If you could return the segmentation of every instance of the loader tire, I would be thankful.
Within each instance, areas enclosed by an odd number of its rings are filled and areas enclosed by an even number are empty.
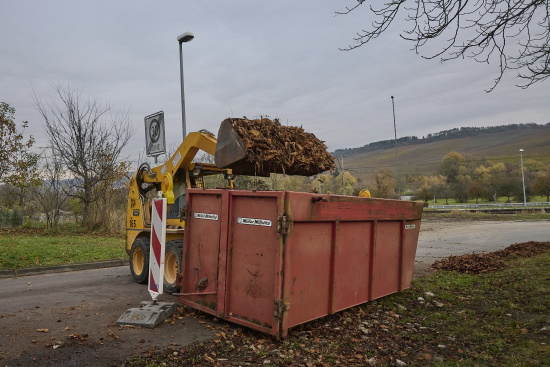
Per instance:
[[[130,271],[133,278],[136,282],[142,284],[147,283],[148,279],[149,267],[149,262],[150,242],[149,238],[145,237],[137,237],[131,247],[129,263],[130,263]]]
[[[178,292],[180,287],[177,284],[177,275],[181,272],[182,268],[183,241],[180,239],[176,240],[166,242],[165,253],[164,280],[163,289],[164,287],[164,292],[172,294]]]

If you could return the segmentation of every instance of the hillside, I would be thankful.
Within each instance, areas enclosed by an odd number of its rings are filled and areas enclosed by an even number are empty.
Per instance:
[[[514,128],[502,131],[486,130],[478,131],[476,135],[455,137],[451,134],[433,139],[433,135],[429,135],[429,139],[414,139],[408,138],[405,142],[400,137],[398,148],[399,174],[434,175],[442,157],[453,150],[462,154],[468,160],[479,164],[485,161],[494,161],[519,163],[519,149],[524,149],[524,159],[534,159],[545,162],[550,164],[550,125],[546,125],[537,125],[520,129]],[[394,145],[386,142],[372,143],[360,148],[338,150],[333,153],[339,160],[344,154],[344,168],[363,180],[367,180],[371,178],[374,171],[384,167],[394,169],[396,157]],[[390,146],[386,148],[375,148],[380,145]]]

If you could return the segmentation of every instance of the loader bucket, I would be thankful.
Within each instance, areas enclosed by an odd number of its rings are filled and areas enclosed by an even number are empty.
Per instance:
[[[256,166],[255,162],[249,161],[243,141],[237,132],[233,128],[229,119],[225,119],[221,124],[218,133],[215,157],[215,163],[218,168],[231,168],[235,174],[248,175],[255,175],[268,177],[269,173],[266,175],[262,175],[256,172]]]
[[[234,174],[269,177],[270,173],[277,173],[291,175],[309,176],[332,169],[334,165],[334,159],[326,150],[326,145],[312,134],[304,131],[301,127],[283,126],[277,121],[264,118],[254,120],[230,118],[222,122],[219,129],[215,157],[216,166],[220,168],[231,168]]]

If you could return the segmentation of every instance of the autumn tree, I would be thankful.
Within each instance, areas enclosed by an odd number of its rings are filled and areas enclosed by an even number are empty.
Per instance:
[[[547,165],[541,170],[537,173],[532,184],[532,191],[536,194],[546,196],[546,201],[549,202],[550,200],[550,165]]]
[[[297,191],[306,192],[310,190],[310,186],[308,178],[303,176],[288,176],[277,174],[272,174],[266,181],[264,185],[269,189],[273,190],[292,191]],[[254,178],[256,186],[261,183],[258,180],[262,178]]]
[[[27,180],[33,177],[29,171],[27,175],[22,175],[23,171],[26,171],[36,164],[36,156],[31,153],[30,150],[35,140],[32,136],[25,140],[23,133],[28,124],[26,121],[21,124],[22,130],[18,131],[15,121],[15,109],[5,102],[0,102],[0,182],[7,182],[17,187],[17,184],[22,184]]]
[[[40,154],[28,151],[18,151],[17,156],[16,163],[13,171],[6,180],[9,183],[17,190],[16,195],[18,199],[20,208],[24,206],[24,202],[29,191],[33,187],[41,184],[40,173],[39,175],[40,165],[39,167],[40,159]]]
[[[18,193],[18,189],[8,183],[1,185],[0,190],[0,206],[9,209],[14,209],[19,201]]]
[[[372,187],[371,193],[373,197],[384,198],[392,198],[396,196],[395,189],[397,183],[393,173],[390,169],[385,168],[375,171],[374,179]]]
[[[476,199],[476,204],[478,204],[480,198],[486,197],[487,193],[487,189],[486,188],[481,182],[476,180],[472,180],[469,185],[468,188],[468,195]]]
[[[371,24],[356,34],[355,42],[342,50],[349,51],[373,41],[385,33],[392,23],[407,21],[409,25],[402,30],[400,37],[412,43],[412,49],[426,59],[439,59],[443,61],[468,57],[482,63],[497,62],[498,70],[494,83],[487,91],[494,89],[508,69],[516,70],[522,82],[517,86],[524,88],[547,79],[550,74],[550,0],[522,0],[510,1],[488,0],[473,1],[453,0],[385,0],[349,0],[353,4],[335,14],[347,14],[364,9],[370,16],[367,21]],[[429,50],[424,55],[422,50]]]
[[[415,199],[422,200],[428,203],[428,201],[442,196],[443,188],[446,184],[446,177],[438,175],[440,176],[428,176],[423,178],[423,182],[416,192]]]
[[[33,186],[31,190],[45,214],[46,218],[46,223],[47,229],[55,229],[58,225],[61,214],[62,207],[66,202],[68,198],[65,192],[65,185],[63,179],[65,173],[62,165],[59,159],[54,155],[45,155],[42,161],[42,168],[40,176],[41,180],[41,184]]]
[[[350,172],[346,170],[342,171],[341,170],[331,175],[323,175],[323,192],[341,195],[353,195],[354,191],[356,191],[356,187],[358,183],[358,179],[351,174]]]
[[[452,193],[454,198],[459,202],[463,202],[463,203],[468,201],[469,194],[468,190],[472,181],[471,176],[464,174],[463,175],[459,175],[455,181],[451,186]]]
[[[73,177],[69,191],[70,195],[79,199],[82,204],[83,223],[91,229],[98,224],[92,221],[91,207],[105,192],[104,182],[115,182],[121,178],[120,165],[124,160],[121,156],[122,150],[127,144],[133,132],[129,122],[129,117],[126,111],[115,113],[109,104],[103,104],[95,98],[83,98],[82,92],[68,85],[58,84],[53,86],[58,99],[51,98],[46,104],[34,93],[35,105],[42,116],[50,147],[55,154]]]
[[[466,174],[467,168],[466,160],[464,156],[457,152],[453,151],[445,155],[441,160],[439,168],[439,173],[442,175],[447,177],[447,182],[451,184],[456,182],[459,176]]]
[[[502,163],[497,163],[489,168],[489,184],[494,190],[497,196],[504,196],[507,198],[507,202],[511,202],[511,198],[518,195],[521,190],[521,174],[516,166]]]

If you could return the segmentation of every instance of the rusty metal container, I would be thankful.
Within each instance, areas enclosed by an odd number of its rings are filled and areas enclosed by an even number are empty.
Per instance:
[[[410,287],[419,232],[423,203],[396,200],[277,191],[262,192],[189,189],[187,195],[187,217],[182,272],[179,277],[181,287],[180,302],[229,321],[279,337],[285,337],[291,327]]]

